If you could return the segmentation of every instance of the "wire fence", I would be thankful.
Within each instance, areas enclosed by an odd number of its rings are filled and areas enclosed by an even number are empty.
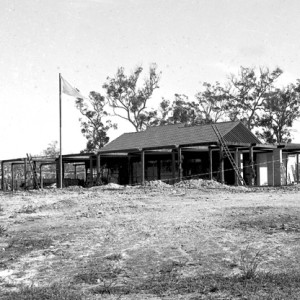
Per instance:
[[[281,164],[281,169],[283,165],[284,168],[286,166],[285,165],[288,160],[288,158],[284,158],[282,159],[274,160],[270,160],[263,162],[257,163],[253,163],[250,165],[243,165],[243,167],[238,167],[239,171],[242,172],[247,168],[263,166],[267,166],[268,164],[272,164],[273,166],[273,173],[274,171],[274,165],[276,162]],[[218,169],[220,170],[214,170],[210,172],[203,172],[195,174],[182,176],[182,179],[185,180],[197,179],[203,177],[207,177],[211,175],[214,176],[218,175],[217,176],[221,174],[222,170]],[[160,181],[167,183],[171,181],[178,182],[181,178],[179,175],[175,177],[171,177],[164,179],[160,179]],[[231,167],[233,168],[229,168],[223,169],[223,172],[229,172],[235,171],[235,168]],[[135,183],[131,184],[128,185],[132,186],[138,186],[142,184],[140,183]],[[296,168],[298,167],[298,172],[300,175],[300,165],[295,164]]]

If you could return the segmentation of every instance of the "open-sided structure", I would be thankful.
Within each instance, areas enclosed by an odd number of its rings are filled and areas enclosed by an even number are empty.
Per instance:
[[[225,184],[270,185],[281,185],[299,182],[299,162],[300,144],[269,145],[261,143],[241,122],[225,122],[209,125],[187,126],[179,124],[151,127],[142,132],[126,133],[111,142],[96,153],[85,153],[62,155],[64,186],[76,184],[85,185],[94,185],[112,182],[125,185],[143,184],[147,181],[160,180],[171,183],[185,179],[201,178],[206,179],[215,179]],[[4,160],[1,164],[3,171],[5,163],[11,164],[13,176],[13,165],[17,163],[23,163],[26,169],[26,159]],[[56,164],[56,179],[58,184],[59,172],[59,162],[58,158],[43,162]],[[229,152],[235,168],[228,156],[224,155],[224,146]],[[215,130],[223,137],[224,143],[221,142]],[[2,170],[2,189],[4,188],[4,174]],[[81,176],[77,171],[80,165]]]
[[[24,188],[35,187],[38,185],[43,185],[43,171],[45,167],[51,165],[55,165],[56,163],[54,158],[44,157],[32,157],[28,155],[23,158],[18,158],[3,160],[1,162],[1,189],[5,190],[9,189],[13,191],[21,186]],[[37,182],[37,176],[33,176],[38,172],[39,182]],[[6,176],[6,170],[9,174],[9,177]]]
[[[228,184],[239,184],[238,179],[228,158],[223,156],[222,146],[214,130],[212,125],[185,126],[184,124],[150,127],[146,131],[133,133],[125,133],[101,149],[97,156],[99,161],[101,156],[109,154],[126,154],[127,160],[123,159],[123,163],[115,166],[115,172],[119,172],[119,183],[133,184],[138,183],[142,184],[147,180],[159,179],[171,182],[184,179],[199,178],[215,179]],[[295,163],[292,182],[299,181],[298,153],[300,152],[300,145],[272,145],[262,144],[240,121],[216,123],[215,125],[225,141],[247,185],[279,185],[288,183],[287,168],[288,157],[293,154]]]

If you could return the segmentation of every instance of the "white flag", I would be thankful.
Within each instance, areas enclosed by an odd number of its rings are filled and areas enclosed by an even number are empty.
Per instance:
[[[61,78],[62,91],[63,93],[76,98],[86,99],[77,89],[73,87],[61,76],[60,78]]]

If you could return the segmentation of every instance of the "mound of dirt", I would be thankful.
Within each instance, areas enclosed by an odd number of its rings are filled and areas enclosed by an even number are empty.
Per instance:
[[[103,186],[103,188],[108,189],[124,189],[124,187],[125,186],[114,183],[108,183],[108,184]]]
[[[193,179],[192,179],[190,180],[184,180],[175,184],[174,187],[179,188],[199,188],[218,189],[223,189],[230,190],[234,189],[235,190],[237,189],[241,191],[243,190],[247,192],[248,188],[243,186],[229,186],[218,182],[214,180]]]
[[[160,180],[155,180],[153,181],[149,181],[145,182],[145,186],[148,187],[164,188],[166,187],[169,188],[172,186]]]

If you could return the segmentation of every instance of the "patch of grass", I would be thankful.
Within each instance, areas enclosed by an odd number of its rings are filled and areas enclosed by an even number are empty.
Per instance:
[[[149,274],[147,278],[142,285],[142,289],[148,290],[155,294],[162,296],[166,291],[174,290],[179,282],[183,279],[181,279],[180,271],[183,264],[178,263],[173,261],[166,261],[161,264],[156,270],[152,270],[152,274]]]
[[[192,277],[185,277],[178,274],[174,276],[159,275],[161,269],[155,276],[149,275],[147,279],[140,277],[138,285],[128,281],[125,285],[105,284],[97,282],[99,284],[90,290],[91,293],[100,295],[111,294],[120,296],[124,295],[151,294],[161,297],[164,295],[170,296],[179,294],[184,295],[192,294],[199,295],[194,299],[219,299],[217,295],[223,295],[222,299],[228,299],[275,300],[296,300],[300,299],[300,289],[299,282],[300,278],[299,274],[292,274],[283,273],[281,274],[259,273],[253,278],[247,279],[240,276],[227,277],[221,274],[214,274],[200,275]],[[83,299],[81,294],[75,291],[72,287],[58,286],[41,288],[26,288],[17,292],[12,292],[8,294],[4,300],[32,300],[45,299],[56,300]]]
[[[26,252],[30,251],[43,249],[48,248],[50,247],[52,243],[51,239],[47,237],[41,238],[36,238],[27,237],[23,238],[13,238],[10,242],[6,250],[17,250],[22,252]]]
[[[240,251],[239,267],[241,271],[242,277],[242,278],[247,279],[255,278],[257,275],[259,266],[261,265],[265,258],[266,253],[260,250],[256,250],[254,251],[250,248],[249,244],[246,248]]]
[[[141,284],[131,288],[131,293],[152,293],[160,296],[165,294],[174,295],[198,294],[199,298],[194,299],[219,299],[218,294],[223,296],[222,299],[232,299],[271,300],[280,299],[293,300],[300,299],[299,274],[271,274],[257,273],[256,278],[246,279],[239,276],[228,277],[221,274],[213,274],[201,275],[193,277],[180,277],[175,280],[166,280],[158,285],[156,281],[152,281],[150,277],[142,282]]]
[[[31,214],[36,212],[37,210],[37,208],[30,204],[28,205],[24,205],[19,211],[18,209],[18,213]]]
[[[226,210],[225,209],[224,218],[225,216],[222,226],[228,229],[236,229],[247,230],[253,228],[270,233],[278,231],[293,232],[300,232],[300,212],[298,208],[290,209],[286,210],[283,208],[277,208],[265,206],[259,207],[237,207]]]
[[[48,237],[39,238],[37,237],[31,238],[33,237],[25,237],[17,238],[19,237],[14,237],[9,241],[8,245],[3,252],[0,253],[0,259],[4,265],[7,262],[15,259],[32,251],[37,250],[47,249],[48,248],[52,245],[53,241]]]
[[[18,291],[9,292],[3,295],[1,299],[6,300],[80,300],[84,298],[81,292],[75,290],[72,286],[60,284],[54,284],[44,287],[26,286],[21,287]]]
[[[2,225],[0,225],[0,237],[6,234],[4,233],[8,230]]]
[[[98,294],[112,294],[115,292],[117,284],[121,283],[118,277],[124,275],[124,270],[116,265],[114,262],[100,259],[101,258],[96,258],[91,260],[73,277],[74,283],[84,283],[93,285],[97,284],[98,286],[93,288],[93,293]]]
[[[105,259],[113,261],[120,261],[122,258],[122,254],[120,253],[114,253],[109,255],[108,255],[104,257]]]

